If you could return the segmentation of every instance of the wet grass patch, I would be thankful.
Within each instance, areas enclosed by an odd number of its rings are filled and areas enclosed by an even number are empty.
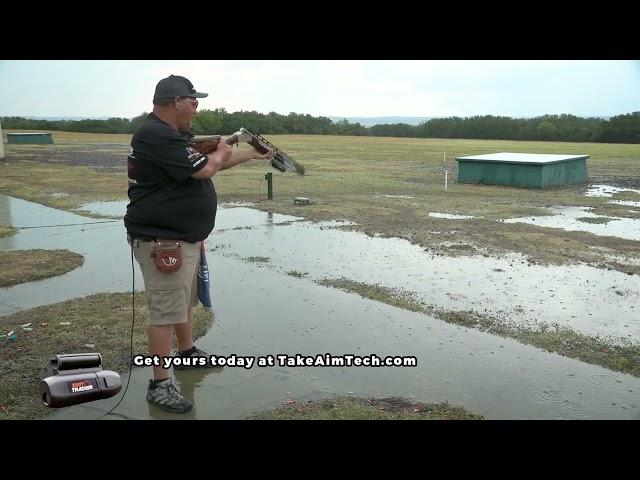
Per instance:
[[[469,413],[464,408],[451,405],[449,403],[429,404],[415,402],[399,397],[379,398],[337,397],[330,399],[310,400],[303,403],[290,401],[285,405],[247,417],[252,420],[481,420],[482,416]]]
[[[614,260],[607,260],[599,265],[599,268],[610,270],[615,270],[626,274],[630,276],[635,274],[640,276],[640,266],[634,265],[623,264]]]
[[[613,220],[623,218],[640,219],[640,213],[637,207],[635,207],[617,204],[608,203],[603,205],[593,208],[592,213],[603,216],[608,217]],[[615,217],[617,218],[610,218]]]
[[[323,279],[316,282],[322,285],[336,288],[406,310],[424,313],[449,323],[476,329],[499,336],[511,338],[526,344],[588,363],[602,366],[617,371],[640,377],[640,344],[621,338],[617,343],[607,338],[599,336],[589,336],[558,325],[541,325],[540,330],[529,329],[492,316],[473,311],[451,311],[438,308],[415,299],[408,293],[400,290],[343,279]]]
[[[288,275],[298,278],[301,278],[307,275],[308,275],[308,273],[295,270],[292,270],[287,272],[287,276]]]
[[[15,228],[10,226],[1,226],[0,224],[0,238],[12,236],[18,232],[18,229]]]
[[[2,252],[4,263],[3,267],[0,271],[0,287],[6,287],[12,285],[51,277],[64,274],[84,264],[84,256],[67,250],[49,250],[35,249],[33,250],[19,250]]]
[[[52,411],[42,404],[39,397],[39,381],[53,374],[48,365],[48,360],[57,354],[96,352],[102,353],[103,368],[123,374],[129,371],[132,313],[131,293],[103,293],[39,307],[0,317],[0,333],[5,334],[13,330],[17,336],[16,341],[0,340],[0,419],[33,419],[44,418]],[[133,335],[133,355],[147,354],[147,329],[149,316],[144,297],[144,292],[137,292],[135,296],[135,323]],[[204,335],[212,325],[212,315],[199,306],[194,310],[193,329],[194,339]],[[31,322],[32,331],[24,331],[20,326]],[[70,322],[70,325],[60,325],[61,322]]]
[[[270,262],[270,258],[269,257],[259,256],[252,256],[248,257],[243,257],[242,259],[247,262],[252,263],[266,263]]]
[[[622,191],[616,193],[612,195],[611,200],[633,201],[640,202],[640,193],[632,191]],[[636,189],[640,190],[640,179],[635,188]]]
[[[604,217],[578,217],[577,220],[581,222],[593,224],[606,224],[610,222],[611,221],[615,220],[614,218]]]
[[[363,297],[385,303],[396,307],[415,312],[429,313],[426,306],[424,304],[413,299],[408,295],[396,290],[385,287],[349,280],[344,277],[339,279],[321,279],[316,282],[321,285],[329,287],[337,288],[350,293],[356,293]]]
[[[445,244],[443,245],[439,245],[433,250],[437,253],[440,253],[453,256],[457,255],[462,254],[472,255],[478,252],[478,248],[473,245],[467,244],[451,244],[447,245]]]

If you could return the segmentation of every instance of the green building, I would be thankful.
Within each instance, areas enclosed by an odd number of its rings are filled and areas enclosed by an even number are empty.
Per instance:
[[[7,139],[7,144],[53,144],[53,138],[51,133],[6,133]]]
[[[540,188],[571,184],[579,184],[587,182],[587,173],[586,160],[589,156],[583,155],[531,154],[502,152],[498,153],[473,156],[457,157],[458,167],[458,183],[475,183],[504,185],[517,187]]]

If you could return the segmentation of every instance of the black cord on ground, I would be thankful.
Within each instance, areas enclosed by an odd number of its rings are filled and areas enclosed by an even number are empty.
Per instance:
[[[47,225],[33,226],[15,227],[13,228],[22,229],[46,228],[56,227],[71,226],[87,225],[105,223],[109,223],[120,222],[123,220],[111,220],[107,221],[87,222],[83,223],[61,224]]]
[[[133,364],[133,336],[135,320],[135,275],[134,262],[133,243],[135,240],[131,239],[131,256],[132,278],[132,322],[130,340],[130,362],[129,373],[126,386],[124,391],[120,399],[117,404],[101,417],[102,418],[109,414],[118,407],[124,398],[128,389],[130,383],[131,375]]]

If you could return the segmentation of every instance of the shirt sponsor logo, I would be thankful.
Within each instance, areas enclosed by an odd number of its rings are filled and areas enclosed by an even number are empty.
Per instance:
[[[197,166],[204,161],[208,159],[207,158],[205,155],[203,155],[195,161],[192,161],[192,167],[196,167]]]

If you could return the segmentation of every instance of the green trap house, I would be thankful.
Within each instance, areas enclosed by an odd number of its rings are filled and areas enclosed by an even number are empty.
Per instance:
[[[7,133],[7,144],[53,144],[53,138],[51,133]]]
[[[458,167],[458,183],[477,183],[512,186],[517,187],[540,188],[572,184],[579,184],[587,182],[587,172],[586,161],[589,155],[532,154],[503,152],[498,153],[473,156],[457,157]]]

